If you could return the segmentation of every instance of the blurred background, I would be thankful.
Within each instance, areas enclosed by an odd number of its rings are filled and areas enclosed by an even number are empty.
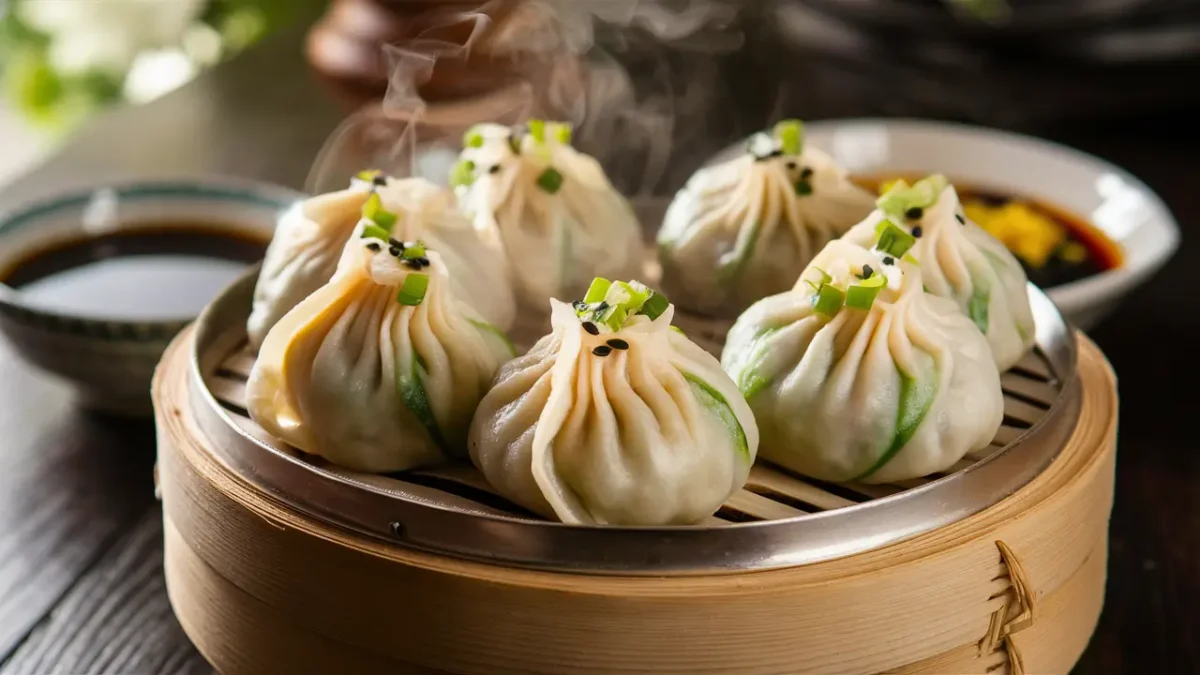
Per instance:
[[[499,88],[510,75],[530,77],[530,62],[519,57],[534,52],[594,59],[599,52],[640,90],[639,101],[665,97],[678,121],[674,134],[699,135],[715,146],[781,112],[813,118],[852,115],[922,116],[962,120],[1053,135],[1053,128],[1146,113],[1195,110],[1200,91],[1183,83],[1200,81],[1200,4],[1191,0],[665,0],[651,4],[620,0],[539,0],[570,22],[554,29],[555,45],[529,38],[551,34],[524,15],[506,21],[520,0],[493,2],[478,0],[9,0],[0,23],[0,148],[0,180],[37,158],[84,122],[116,106],[143,104],[185,84],[201,73],[294,23],[311,24],[304,59],[348,93],[348,110],[385,94],[388,62],[378,45],[428,38],[461,45],[470,34],[447,27],[456,13],[479,11],[493,19],[482,41],[478,35],[467,68],[443,77],[441,90],[425,96],[443,99],[478,95],[480,89]]]

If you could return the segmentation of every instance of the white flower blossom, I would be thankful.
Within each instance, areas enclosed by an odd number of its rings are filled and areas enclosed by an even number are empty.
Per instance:
[[[15,7],[19,18],[35,29],[48,35],[51,41],[48,55],[51,66],[61,73],[67,75],[93,71],[103,71],[122,76],[142,51],[176,46],[187,27],[197,19],[205,4],[205,0],[22,0]]]

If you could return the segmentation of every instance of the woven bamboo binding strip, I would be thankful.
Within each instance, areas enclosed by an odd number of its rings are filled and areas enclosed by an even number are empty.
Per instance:
[[[408,551],[315,522],[281,506],[215,460],[187,416],[185,333],[169,352],[155,382],[160,430],[160,472],[167,525],[167,578],[177,615],[201,650],[225,674],[264,672],[315,673],[346,672],[534,674],[541,673],[1015,673],[1067,673],[1087,642],[1102,603],[1107,517],[1110,512],[1117,400],[1112,375],[1098,350],[1083,340],[1079,368],[1085,396],[1079,426],[1058,460],[1031,484],[998,505],[968,519],[895,546],[827,563],[758,573],[661,579],[602,577],[517,570]]]

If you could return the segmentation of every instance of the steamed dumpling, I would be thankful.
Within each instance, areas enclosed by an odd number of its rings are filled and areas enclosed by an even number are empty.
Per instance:
[[[671,327],[674,307],[636,282],[611,284],[598,280],[597,290],[575,306],[552,300],[552,333],[541,339],[530,352],[505,365],[475,415],[470,434],[470,456],[492,485],[508,498],[540,514],[569,523],[624,525],[693,524],[714,513],[746,480],[758,447],[758,431],[748,406],[715,358]]]
[[[1002,421],[1004,409],[999,373],[985,337],[950,301],[922,291],[922,270],[909,259],[835,239],[813,261],[792,290],[763,299],[746,311],[731,328],[722,357],[723,367],[736,382],[755,413],[762,435],[761,456],[786,468],[823,480],[884,483],[920,477],[949,468],[968,452],[989,445]]]
[[[268,331],[280,318],[331,278],[346,245],[355,231],[371,221],[362,217],[369,200],[378,199],[377,207],[396,217],[388,238],[424,241],[440,253],[452,273],[453,291],[477,309],[489,322],[507,331],[515,319],[515,302],[507,276],[507,263],[496,247],[490,245],[457,210],[451,193],[421,178],[396,179],[367,171],[347,189],[313,197],[295,204],[281,219],[267,251],[254,293],[253,307],[247,326],[251,346],[259,347]]]
[[[527,308],[544,313],[551,297],[578,297],[594,276],[629,277],[641,271],[643,245],[641,228],[628,201],[616,191],[596,160],[575,150],[569,143],[569,126],[532,120],[527,130],[491,124],[477,125],[468,132],[461,158],[452,175],[463,211],[472,215],[476,228],[501,243],[508,257],[516,295]]]
[[[466,455],[466,433],[473,413],[501,364],[514,355],[506,336],[449,291],[451,278],[441,256],[414,243],[401,248],[369,235],[351,242],[334,278],[298,304],[268,332],[247,384],[248,408],[252,418],[267,431],[304,452],[319,455],[336,464],[361,471],[388,473]]]
[[[796,120],[779,123],[771,135],[762,132],[752,137],[744,154],[725,162],[698,170],[672,201],[657,238],[665,291],[684,309],[712,316],[735,316],[759,298],[789,289],[802,270],[827,242],[839,236],[873,210],[872,196],[854,184],[827,154],[802,144],[802,126]]]
[[[1018,260],[1000,241],[966,218],[961,208],[956,190],[940,175],[932,175],[910,187],[901,181],[878,199],[879,209],[845,235],[845,239],[864,246],[870,246],[882,221],[887,220],[917,239],[909,252],[920,265],[925,288],[929,293],[954,300],[965,314],[986,334],[998,367],[1003,371],[1016,364],[1032,347],[1036,336],[1035,325],[1027,289],[1027,277]]]

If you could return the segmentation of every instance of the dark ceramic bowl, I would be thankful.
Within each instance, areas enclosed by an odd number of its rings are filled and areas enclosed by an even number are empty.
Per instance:
[[[283,188],[246,182],[188,180],[179,182],[155,181],[96,186],[20,207],[0,216],[0,270],[10,269],[36,252],[53,249],[56,243],[94,237],[85,225],[85,213],[100,195],[115,199],[116,211],[105,233],[147,223],[200,222],[242,237],[268,241],[280,211],[298,198],[298,193]],[[149,389],[154,369],[169,341],[195,317],[183,316],[152,320],[135,320],[118,316],[98,318],[71,315],[33,304],[19,289],[0,283],[0,330],[21,356],[36,366],[73,384],[85,406],[112,413],[143,415],[151,413]]]

